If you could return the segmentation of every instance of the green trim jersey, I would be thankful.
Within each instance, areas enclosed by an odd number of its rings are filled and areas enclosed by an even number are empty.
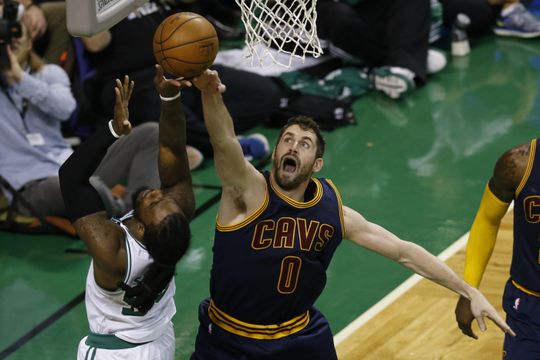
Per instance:
[[[239,224],[223,225],[217,222],[213,249],[214,255],[210,286],[212,301],[209,314],[213,322],[234,333],[257,338],[276,338],[305,326],[309,320],[308,312],[326,285],[326,270],[337,247],[341,243],[343,232],[343,217],[341,200],[338,192],[330,180],[312,178],[306,192],[307,202],[300,202],[290,198],[271,185],[269,172],[264,172],[267,188],[265,200],[257,210]],[[252,328],[261,326],[249,324],[273,324],[256,334]],[[287,329],[283,330],[275,324],[287,324]]]
[[[91,332],[96,334],[113,335],[123,340],[133,343],[140,343],[152,341],[160,337],[170,326],[170,322],[176,311],[174,300],[175,288],[174,277],[160,298],[155,303],[147,313],[141,313],[131,308],[123,299],[125,294],[123,290],[108,291],[100,287],[95,281],[92,260],[87,276],[85,301],[88,320]],[[128,228],[121,222],[133,216],[131,212],[118,220],[114,220],[121,226],[125,233],[125,243],[127,259],[127,267],[124,282],[131,286],[136,285],[135,280],[141,276],[153,261],[146,248],[131,235]]]

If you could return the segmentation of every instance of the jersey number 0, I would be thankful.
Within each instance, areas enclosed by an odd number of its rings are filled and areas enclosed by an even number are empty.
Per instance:
[[[280,268],[280,272],[277,287],[278,292],[284,294],[289,294],[293,293],[296,289],[298,282],[299,277],[302,263],[302,258],[295,256],[285,256],[282,261]]]

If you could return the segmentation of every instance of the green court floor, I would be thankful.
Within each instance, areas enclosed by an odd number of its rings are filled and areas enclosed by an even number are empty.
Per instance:
[[[369,94],[353,104],[359,124],[327,133],[328,149],[322,176],[332,178],[341,191],[345,204],[358,210],[370,220],[382,225],[404,238],[419,243],[433,253],[440,253],[468,230],[485,184],[490,175],[494,162],[505,149],[538,136],[540,123],[538,87],[540,79],[540,59],[539,42],[488,37],[474,41],[472,53],[463,59],[450,58],[448,67],[430,79],[427,85],[401,101],[391,101],[378,94]],[[87,323],[83,301],[84,286],[89,257],[76,251],[84,248],[78,240],[50,236],[28,236],[0,233],[0,359],[74,359],[79,339],[87,334]],[[328,284],[317,305],[327,315],[335,334],[407,278],[411,273],[394,263],[348,243],[342,243],[328,271]],[[219,185],[211,163],[207,162],[204,168],[193,173],[194,183],[204,185],[195,189],[199,214],[192,223],[193,243],[188,254],[178,266],[176,299],[178,311],[174,321],[177,340],[177,359],[187,359],[192,350],[197,329],[197,305],[209,292],[208,285],[216,202],[219,192],[210,185]],[[277,137],[277,129],[260,128],[272,141]]]

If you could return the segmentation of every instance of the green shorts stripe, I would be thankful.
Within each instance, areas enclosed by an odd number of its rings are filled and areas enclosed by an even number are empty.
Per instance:
[[[115,349],[122,349],[133,348],[147,343],[149,342],[139,343],[131,343],[121,339],[113,335],[98,334],[90,333],[87,338],[85,342],[86,345],[97,348],[114,350]]]

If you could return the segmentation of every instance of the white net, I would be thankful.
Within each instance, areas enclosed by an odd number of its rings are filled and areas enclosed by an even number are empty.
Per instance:
[[[304,61],[306,56],[319,57],[322,53],[320,42],[317,35],[316,18],[317,20],[316,6],[317,0],[235,0],[242,12],[241,18],[246,30],[246,43],[248,50],[247,56],[251,57],[252,67],[256,62],[263,67],[275,64],[290,68],[294,57]]]

